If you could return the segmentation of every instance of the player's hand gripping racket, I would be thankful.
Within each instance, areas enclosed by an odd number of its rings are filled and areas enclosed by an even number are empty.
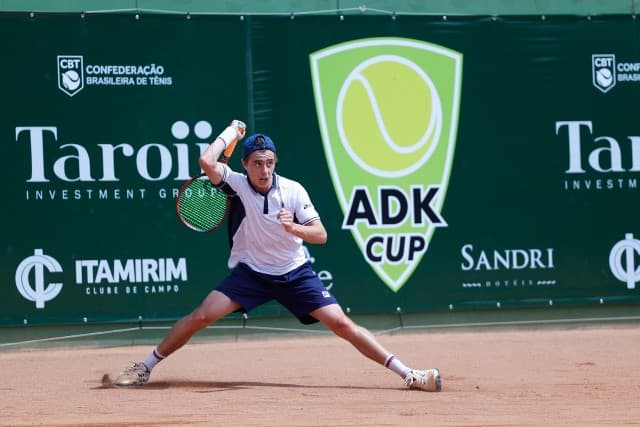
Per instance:
[[[220,227],[228,216],[230,207],[230,202],[226,193],[213,185],[206,174],[202,173],[184,183],[179,191],[176,203],[177,214],[181,222],[190,229],[200,232],[210,232]],[[241,121],[233,121],[232,126],[237,130],[237,137],[228,144],[218,162],[227,163],[233,152],[239,140],[244,134],[246,126]]]

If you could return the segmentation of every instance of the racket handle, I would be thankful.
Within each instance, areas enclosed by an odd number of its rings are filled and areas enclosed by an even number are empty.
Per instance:
[[[223,159],[228,160],[231,156],[235,148],[238,141],[238,137],[230,142],[223,152]]]
[[[233,120],[230,126],[229,126],[217,137],[225,141],[226,147],[224,151],[222,160],[226,162],[231,156],[235,148],[238,141],[243,138],[246,132],[246,125],[241,121],[237,120]]]

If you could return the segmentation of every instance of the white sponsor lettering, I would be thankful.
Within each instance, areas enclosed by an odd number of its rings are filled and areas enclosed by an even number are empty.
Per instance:
[[[175,143],[170,146],[153,143],[145,144],[137,148],[128,143],[110,144],[100,144],[90,147],[75,143],[60,144],[58,152],[44,149],[45,144],[51,145],[58,142],[58,127],[36,126],[15,127],[16,142],[26,138],[30,150],[31,174],[27,182],[32,183],[47,183],[53,177],[66,182],[120,182],[120,170],[134,166],[139,177],[147,181],[158,181],[169,179],[184,181],[190,178],[190,159],[199,156],[208,147],[209,143],[196,143],[191,146],[185,143]],[[191,153],[194,147],[197,153]]]
[[[571,177],[563,182],[564,190],[600,190],[637,189],[637,178],[633,176],[620,176],[621,173],[635,173],[640,172],[640,135],[628,135],[623,138],[606,135],[595,135],[592,121],[583,120],[581,121],[555,121],[555,131],[558,136],[566,136],[568,151],[568,160],[567,169],[563,172]],[[592,176],[596,174],[613,174],[617,176],[605,177]]]
[[[479,271],[484,270],[488,271],[501,270],[545,269],[555,269],[553,256],[554,252],[554,248],[538,249],[506,249],[487,251],[483,250],[475,251],[473,244],[465,244],[461,249],[461,255],[464,260],[461,264],[462,271]]]
[[[171,258],[166,258],[154,259],[147,258],[143,259],[132,259],[122,260],[118,259],[110,260],[78,260],[75,262],[76,284],[99,284],[104,282],[113,284],[122,282],[131,283],[163,282],[175,280],[187,281],[186,258],[179,258],[177,261]]]

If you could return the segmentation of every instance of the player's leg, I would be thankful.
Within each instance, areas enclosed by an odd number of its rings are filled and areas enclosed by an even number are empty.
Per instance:
[[[440,391],[440,375],[438,369],[432,369],[423,371],[410,369],[397,358],[383,347],[375,337],[365,328],[356,324],[345,314],[334,296],[330,294],[323,284],[307,263],[290,272],[288,276],[288,286],[278,287],[279,291],[275,298],[298,318],[302,323],[307,324],[319,321],[336,334],[349,342],[366,357],[388,368],[403,378],[407,386],[432,391]]]
[[[124,386],[141,385],[147,382],[152,369],[162,360],[186,344],[195,333],[225,316],[239,309],[240,305],[221,292],[214,289],[194,311],[177,321],[157,347],[147,357],[144,361],[134,363],[123,371],[116,380],[116,385]]]
[[[317,319],[337,335],[351,343],[357,350],[370,359],[386,367],[395,372],[404,379],[406,385],[411,388],[417,388],[429,391],[441,391],[441,382],[439,370],[435,369],[421,370],[415,370],[408,367],[383,347],[370,331],[354,322],[346,315],[338,304],[331,304],[318,308],[309,314]]]
[[[221,318],[239,309],[240,305],[221,292],[214,289],[194,311],[177,321],[172,328],[157,347],[158,352],[165,358],[186,344],[193,335],[200,330],[215,322]]]
[[[346,315],[338,304],[332,304],[320,308],[310,313],[310,315],[317,319],[338,336],[348,341],[365,356],[379,364],[383,364],[389,353],[376,339],[368,330],[356,324]]]

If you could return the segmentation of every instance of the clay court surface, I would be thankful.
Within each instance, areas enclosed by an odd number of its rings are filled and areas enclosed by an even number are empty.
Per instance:
[[[443,379],[443,392],[431,393],[406,389],[398,376],[360,356],[350,345],[330,335],[198,342],[189,344],[157,366],[147,386],[121,389],[111,385],[121,368],[131,360],[143,358],[153,347],[148,345],[7,350],[0,351],[0,366],[3,381],[0,385],[0,425],[7,426],[321,426],[595,426],[640,425],[640,328],[636,325],[611,325],[605,326],[523,329],[481,328],[470,330],[447,330],[379,335],[380,342],[414,367],[440,367]]]

